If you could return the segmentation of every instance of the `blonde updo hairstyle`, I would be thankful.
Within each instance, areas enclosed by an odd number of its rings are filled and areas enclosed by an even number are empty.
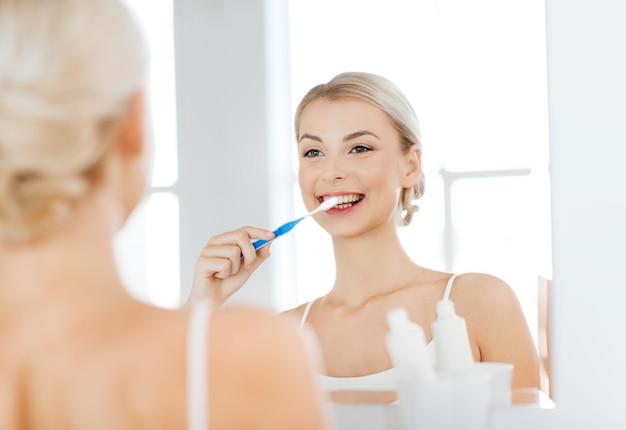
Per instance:
[[[386,78],[371,73],[355,72],[346,72],[336,76],[328,82],[314,87],[303,98],[297,108],[295,116],[295,126],[296,136],[299,132],[300,120],[305,109],[313,102],[320,99],[326,99],[331,101],[351,98],[365,101],[381,109],[391,120],[398,134],[403,151],[405,155],[413,144],[421,149],[420,126],[416,115],[410,103],[397,86]],[[419,208],[413,201],[422,197],[425,190],[425,178],[422,170],[417,183],[412,187],[403,189],[398,202],[400,210],[400,224],[406,226],[411,222],[413,215]]]
[[[143,86],[146,63],[143,39],[133,18],[119,0],[0,0],[0,243],[17,242],[34,239],[70,220],[74,204],[93,188],[101,175],[109,143],[129,109],[131,99]]]

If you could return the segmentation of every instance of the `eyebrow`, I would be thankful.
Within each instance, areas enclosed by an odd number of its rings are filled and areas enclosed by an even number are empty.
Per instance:
[[[367,135],[372,136],[378,139],[380,138],[374,133],[370,131],[365,130],[361,130],[356,132],[348,134],[342,138],[343,142],[347,142],[354,139]],[[320,137],[306,133],[300,137],[299,142],[306,138],[322,143],[322,139]]]
[[[362,136],[366,136],[367,135],[375,137],[375,138],[379,139],[379,137],[374,133],[367,130],[362,130],[346,135],[343,139],[344,143],[345,142],[358,138]]]
[[[306,133],[299,137],[299,142],[306,138],[313,140],[320,143],[322,142],[321,138],[317,136]]]

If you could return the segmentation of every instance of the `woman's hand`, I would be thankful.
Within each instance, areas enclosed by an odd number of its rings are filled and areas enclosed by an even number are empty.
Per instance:
[[[226,300],[242,287],[252,274],[270,255],[269,249],[271,245],[266,246],[257,251],[253,248],[252,241],[256,239],[270,240],[275,236],[271,231],[252,227],[242,227],[242,228],[211,237],[207,244],[202,250],[195,266],[192,288],[188,303],[200,297],[210,297],[217,307],[221,306]]]

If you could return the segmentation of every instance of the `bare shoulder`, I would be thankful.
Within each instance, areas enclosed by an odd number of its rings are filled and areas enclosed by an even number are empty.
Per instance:
[[[228,305],[213,311],[208,324],[208,380],[211,415],[211,428],[221,429],[238,428],[270,428],[278,430],[290,428],[299,428],[301,415],[315,423],[314,429],[324,429],[324,417],[314,377],[315,360],[309,345],[294,323],[271,311],[256,307]],[[167,333],[161,343],[166,343],[170,335],[176,332],[181,344],[174,352],[162,354],[161,360],[178,357],[175,372],[168,372],[179,376],[185,374],[185,342],[189,319],[189,310],[163,314],[151,327]],[[171,392],[163,388],[163,393],[171,397]],[[172,326],[171,333],[168,333],[167,324]],[[183,410],[187,405],[183,402],[179,409]],[[285,409],[291,410],[291,415],[285,413]],[[181,428],[172,424],[169,428]],[[168,381],[173,384],[181,381]],[[165,367],[171,370],[175,366]],[[185,399],[184,393],[179,397]]]
[[[464,316],[472,325],[479,326],[483,324],[493,324],[498,320],[503,321],[518,318],[523,314],[518,298],[513,289],[503,280],[495,276],[483,273],[468,273],[459,276],[455,279],[450,296],[451,300],[455,302],[455,306],[458,314]]]
[[[209,377],[211,388],[212,409],[218,411],[240,410],[242,414],[215,414],[212,418],[215,428],[264,428],[281,429],[302,428],[319,429],[326,428],[326,419],[315,376],[318,361],[316,348],[292,321],[271,312],[260,309],[228,306],[213,313],[211,324],[209,359]]]
[[[458,277],[451,292],[451,298],[455,303],[457,313],[465,318],[476,358],[485,361],[510,363],[514,364],[513,387],[538,387],[538,364],[535,346],[521,305],[513,289],[504,281],[494,276],[477,273],[468,273]]]
[[[503,280],[493,275],[482,273],[467,273],[458,276],[455,280],[449,297],[460,305],[465,304],[470,305],[474,308],[481,308],[490,307],[496,305],[510,305],[517,302],[517,298],[512,288]]]
[[[283,362],[289,358],[303,360],[306,353],[305,339],[298,329],[296,322],[266,310],[258,308],[233,306],[227,306],[216,311],[212,316],[211,342],[215,347],[212,352],[221,352],[227,360],[241,360],[243,366],[255,365],[249,360],[252,353],[257,364],[261,361],[272,363]]]
[[[235,333],[239,336],[259,336],[264,337],[267,332],[278,331],[274,334],[280,338],[280,337],[293,335],[297,331],[294,324],[286,321],[278,315],[271,311],[256,307],[238,306],[225,306],[213,312],[212,323],[219,331],[214,336],[229,336]]]
[[[229,305],[215,310],[211,313],[209,324],[208,350],[211,358],[217,366],[219,362],[225,362],[232,364],[237,361],[243,366],[252,367],[260,360],[275,355],[296,354],[303,346],[303,338],[295,323],[271,311],[257,307]],[[173,350],[184,354],[186,333],[189,323],[189,311],[174,311],[157,309],[151,311],[153,317],[145,318],[140,331],[144,339],[152,339],[147,343],[162,345],[179,345]],[[162,358],[179,359],[180,354],[164,354]]]
[[[293,321],[297,322],[297,324],[299,324],[301,320],[307,306],[309,302],[306,302],[296,307],[282,312],[281,315],[282,315]]]

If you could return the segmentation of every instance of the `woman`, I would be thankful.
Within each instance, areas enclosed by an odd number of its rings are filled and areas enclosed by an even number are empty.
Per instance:
[[[232,307],[211,313],[211,304],[201,299],[188,310],[164,310],[136,301],[125,291],[114,258],[113,238],[145,194],[152,151],[144,137],[144,99],[142,90],[146,63],[142,39],[126,8],[117,0],[0,0],[0,428],[5,429],[183,429],[264,429],[328,429],[314,375],[315,359],[296,327],[264,311]]]
[[[418,121],[408,101],[394,84],[380,76],[364,73],[344,73],[321,85],[314,87],[302,100],[296,111],[295,126],[299,157],[299,183],[305,207],[311,210],[330,197],[339,196],[342,202],[334,208],[315,216],[316,221],[332,236],[336,273],[334,285],[328,294],[285,313],[311,326],[319,339],[329,386],[348,387],[352,379],[378,377],[392,367],[383,341],[388,329],[385,318],[387,311],[398,306],[406,307],[411,319],[424,328],[427,339],[432,339],[431,326],[436,316],[436,303],[445,296],[453,300],[458,314],[466,319],[474,360],[513,363],[513,387],[538,387],[538,363],[535,347],[518,301],[510,287],[498,278],[486,274],[472,273],[455,275],[423,267],[411,260],[402,246],[398,234],[398,225],[408,225],[417,207],[412,202],[424,194],[424,186]],[[231,253],[238,256],[240,248],[247,262],[256,262],[249,241],[261,237],[260,232],[244,229],[212,238],[196,265],[195,289],[203,287],[202,275],[207,273],[204,258],[229,241],[238,248]],[[356,393],[338,392],[333,396],[336,401],[364,401]],[[234,289],[210,292],[222,302]],[[382,401],[392,400],[393,396],[384,394],[375,398]],[[239,265],[235,261],[232,273],[238,272]]]

